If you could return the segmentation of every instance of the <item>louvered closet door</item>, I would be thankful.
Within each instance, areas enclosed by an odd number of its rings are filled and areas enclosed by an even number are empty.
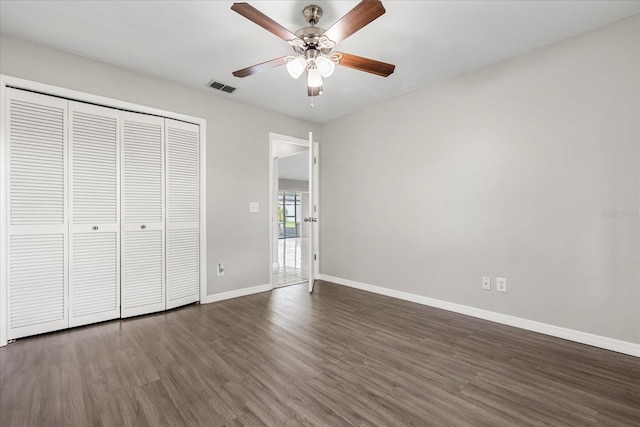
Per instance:
[[[166,145],[167,205],[166,211],[167,219],[166,267],[167,275],[167,309],[194,302],[200,300],[199,247],[199,126],[165,118]]]
[[[13,339],[68,327],[68,280],[66,272],[67,250],[67,193],[65,184],[66,160],[67,100],[7,88],[9,106],[8,125],[8,209],[9,213],[8,260],[8,338]]]
[[[132,113],[122,113],[121,129],[122,151],[122,203],[121,316],[125,317],[165,310],[164,242],[164,118]]]
[[[74,102],[69,102],[70,124],[69,152],[70,174],[70,246],[69,325],[76,326],[120,317],[119,182],[119,111],[113,109]]]

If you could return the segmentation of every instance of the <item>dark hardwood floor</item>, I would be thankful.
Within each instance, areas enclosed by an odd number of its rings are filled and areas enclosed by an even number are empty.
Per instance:
[[[319,281],[313,296],[308,294],[305,284],[207,305],[193,305],[165,313],[104,323],[20,340],[0,349],[0,426],[298,426],[302,425],[457,426],[638,426],[640,421],[640,359],[477,319]]]

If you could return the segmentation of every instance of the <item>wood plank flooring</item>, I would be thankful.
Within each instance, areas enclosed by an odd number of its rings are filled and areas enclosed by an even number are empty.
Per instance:
[[[0,349],[0,426],[341,426],[345,425],[382,426],[639,426],[640,417],[640,359],[440,310],[319,281],[313,296],[307,293],[305,284],[207,305],[193,305],[165,313],[104,323],[20,340]]]

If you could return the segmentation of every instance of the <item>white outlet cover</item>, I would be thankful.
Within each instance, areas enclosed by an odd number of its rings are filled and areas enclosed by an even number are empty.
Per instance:
[[[249,209],[250,213],[255,213],[259,212],[259,203],[257,202],[250,202],[250,204]]]
[[[500,292],[507,292],[507,287],[506,278],[497,277],[496,282],[496,290]]]
[[[482,289],[489,290],[491,289],[491,281],[490,277],[482,277]]]

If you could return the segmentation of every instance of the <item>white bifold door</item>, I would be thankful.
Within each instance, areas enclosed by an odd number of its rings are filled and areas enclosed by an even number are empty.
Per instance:
[[[68,326],[77,326],[120,317],[120,257],[119,154],[119,110],[70,101],[69,106],[70,127],[69,138],[70,188],[70,235],[69,274],[70,278],[69,295],[70,309]]]
[[[67,101],[37,94],[8,88],[7,93],[9,106],[8,127],[8,158],[6,163],[8,178],[7,212],[8,220],[7,259],[8,273],[8,339],[63,329],[68,326],[67,227],[67,143]]]
[[[166,284],[166,309],[168,309],[200,300],[199,287],[200,277],[199,266],[199,126],[165,118],[166,146],[166,207],[166,269],[167,279]]]
[[[165,310],[165,279],[164,266],[165,252],[164,241],[165,237],[164,218],[164,118],[134,113],[121,113],[122,157],[122,282],[121,286],[122,296],[121,316],[126,317]]]

